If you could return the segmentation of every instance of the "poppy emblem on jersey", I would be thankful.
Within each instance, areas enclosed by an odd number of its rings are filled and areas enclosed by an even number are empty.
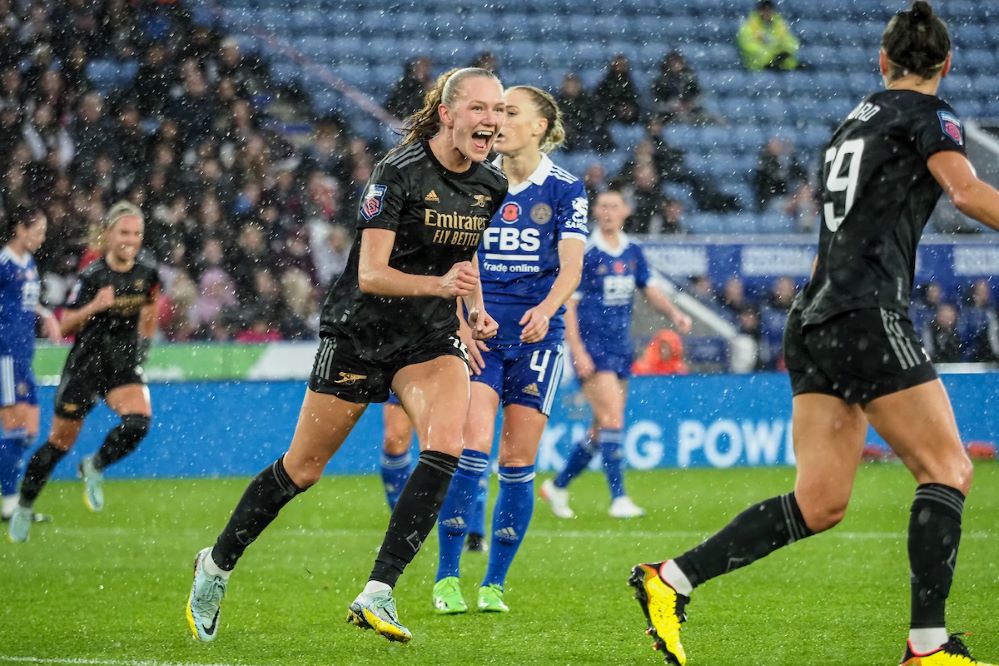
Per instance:
[[[472,207],[488,207],[491,202],[491,196],[484,194],[472,194],[473,200]]]
[[[938,117],[940,122],[942,131],[958,145],[964,145],[962,122],[953,114],[943,110],[937,112]]]
[[[553,213],[552,208],[548,204],[539,202],[533,206],[530,212],[530,217],[533,222],[539,225],[543,225],[550,221]]]
[[[503,205],[501,213],[501,219],[507,223],[513,223],[519,220],[521,213],[521,208],[519,204],[515,202],[509,202]]]
[[[623,274],[625,271],[625,266],[624,262],[618,260],[613,263],[613,269],[615,274]]]
[[[380,213],[382,209],[384,195],[387,191],[387,187],[383,185],[372,184],[368,188],[362,201],[360,208],[360,212],[363,218],[369,221]]]

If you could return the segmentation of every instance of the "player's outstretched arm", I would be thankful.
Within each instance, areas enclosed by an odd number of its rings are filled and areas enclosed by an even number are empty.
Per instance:
[[[692,321],[690,317],[675,306],[665,293],[656,287],[650,284],[642,291],[645,297],[653,308],[664,315],[669,317],[681,332],[685,334],[690,332],[692,325]]]
[[[927,159],[927,166],[935,179],[957,208],[964,214],[994,229],[999,231],[999,191],[977,177],[973,167],[965,155],[954,151],[942,151],[934,154]]]

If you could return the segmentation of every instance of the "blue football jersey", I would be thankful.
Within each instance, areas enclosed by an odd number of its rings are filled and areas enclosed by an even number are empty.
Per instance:
[[[632,317],[634,293],[637,288],[644,289],[650,281],[649,267],[640,246],[630,241],[624,233],[620,234],[621,244],[616,248],[610,248],[599,232],[593,235],[585,255],[581,282],[576,294],[578,319],[582,341],[588,349],[620,354],[631,354],[630,330]]]
[[[564,239],[575,239],[585,243],[588,235],[588,202],[583,182],[553,163],[547,155],[542,154],[541,163],[526,181],[511,188],[483,235],[478,254],[481,279],[486,309],[499,325],[498,335],[489,344],[498,346],[518,344],[522,326],[518,323],[526,310],[540,303],[548,294],[559,271],[558,242]],[[558,341],[564,338],[563,307],[551,320],[545,341]]]
[[[0,356],[10,356],[20,360],[30,360],[34,349],[36,310],[39,300],[41,288],[40,278],[33,258],[29,253],[19,259],[8,247],[4,247],[0,253]]]

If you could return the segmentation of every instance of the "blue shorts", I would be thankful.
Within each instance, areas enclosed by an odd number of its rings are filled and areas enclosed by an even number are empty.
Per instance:
[[[612,372],[620,379],[628,379],[631,375],[632,358],[630,354],[615,353],[606,351],[596,350],[588,350],[595,366],[595,372],[607,371]]]
[[[18,359],[11,356],[0,356],[0,407],[9,407],[19,403],[24,403],[34,406],[38,404],[37,399],[36,386],[30,360]]]
[[[486,384],[495,390],[500,397],[501,405],[517,404],[533,408],[545,415],[549,415],[554,402],[555,394],[561,379],[564,359],[562,342],[541,342],[507,347],[494,347],[482,354],[485,365],[481,375],[471,377],[472,381]]]

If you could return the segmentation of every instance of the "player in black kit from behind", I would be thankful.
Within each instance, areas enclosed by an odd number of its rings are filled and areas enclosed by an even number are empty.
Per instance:
[[[970,487],[973,468],[963,448],[947,395],[907,316],[918,241],[942,190],[962,212],[993,228],[999,228],[999,192],[979,180],[966,157],[962,125],[954,110],[935,95],[952,62],[948,30],[927,2],[917,1],[891,19],[881,39],[880,68],[887,89],[865,98],[836,130],[824,154],[824,219],[813,276],[792,307],[785,333],[784,351],[793,393],[792,427],[797,463],[795,491],[752,505],[714,536],[673,560],[635,566],[630,581],[646,616],[650,633],[670,664],[685,664],[686,658],[678,633],[692,589],[713,578],[753,562],[782,547],[836,526],[845,515],[869,424],[887,441],[918,482],[907,531],[911,594],[910,631],[902,662],[908,666],[977,665],[958,636],[947,636],[944,610],[954,574],[965,497]],[[765,653],[749,660],[767,663]]]
[[[463,447],[462,430],[470,401],[466,345],[495,336],[497,328],[483,308],[475,255],[482,233],[507,192],[507,180],[499,169],[485,161],[504,119],[503,89],[498,79],[485,69],[467,68],[443,74],[426,97],[423,108],[408,120],[406,138],[375,167],[360,203],[357,226],[359,231],[344,272],[329,292],[322,312],[320,344],[296,429],[288,451],[251,482],[215,544],[198,553],[186,618],[195,637],[208,642],[217,635],[220,605],[229,576],[246,547],[256,539],[287,502],[317,482],[326,466],[370,402],[384,402],[392,388],[412,421],[422,448],[419,460],[397,502],[366,587],[349,606],[348,621],[395,641],[408,642],[412,633],[398,621],[392,590],[404,569],[415,556],[435,522]],[[460,337],[456,298],[462,298],[472,330]]]
[[[55,413],[49,438],[34,454],[27,465],[20,489],[19,505],[11,519],[9,534],[13,542],[27,540],[32,506],[57,464],[74,444],[81,430],[84,418],[101,398],[121,417],[121,423],[110,431],[97,453],[82,460],[79,471],[84,481],[84,502],[93,511],[100,511],[104,506],[103,469],[133,452],[149,429],[152,412],[150,398],[141,367],[151,338],[155,332],[160,281],[156,268],[136,259],[142,243],[144,223],[141,211],[130,202],[118,202],[107,212],[100,237],[107,254],[83,270],[69,298],[61,320],[61,334],[76,336],[64,367],[55,400]]]

